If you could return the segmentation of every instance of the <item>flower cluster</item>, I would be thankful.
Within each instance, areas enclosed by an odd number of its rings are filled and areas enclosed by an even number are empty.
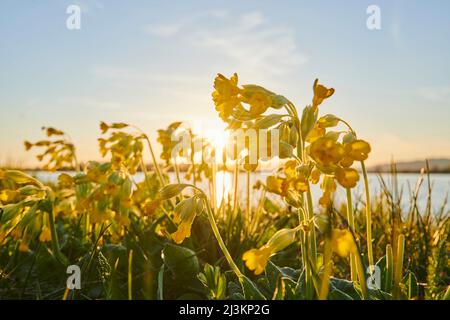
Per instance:
[[[62,168],[66,168],[70,169],[77,168],[78,164],[77,163],[76,154],[74,145],[63,131],[50,127],[43,127],[42,129],[46,134],[49,139],[41,140],[34,143],[27,141],[24,142],[25,150],[27,151],[33,148],[40,148],[45,150],[35,157],[40,161],[45,161],[44,170],[55,171]]]

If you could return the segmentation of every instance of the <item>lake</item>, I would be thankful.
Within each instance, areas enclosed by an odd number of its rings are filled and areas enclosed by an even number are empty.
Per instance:
[[[450,190],[450,174],[431,174],[432,198],[432,206],[436,211],[442,206]],[[399,173],[398,176],[398,189],[403,191],[403,195],[401,204],[403,208],[408,208],[410,199],[411,190],[415,189],[419,174],[407,173]],[[217,173],[216,177],[218,204],[223,198],[228,199],[232,195],[233,175],[231,172],[224,172],[222,171]],[[372,197],[381,192],[380,176],[379,174],[369,173],[369,184]],[[30,173],[43,182],[56,182],[60,172],[49,172],[39,171]],[[428,186],[426,176],[419,192],[418,203],[420,209],[425,208],[428,194]],[[246,173],[240,172],[238,192],[240,202],[246,201]],[[364,186],[361,175],[361,179],[353,192],[354,199],[364,199]],[[259,172],[251,174],[251,182],[252,186],[258,180],[265,182],[267,175],[263,173]],[[312,185],[312,194],[315,204],[322,194],[319,185]],[[342,188],[338,188],[335,195],[335,202],[345,201],[345,192]],[[253,205],[256,205],[258,199],[261,191],[256,190],[252,190],[251,194]],[[381,174],[388,187],[391,188],[392,180],[390,174]],[[209,187],[205,180],[199,183],[199,187],[207,192]],[[139,182],[143,180],[143,173],[140,172],[135,175],[135,181]],[[168,173],[172,183],[176,181],[174,173]],[[275,201],[282,201],[275,195],[270,197]],[[185,173],[181,173],[182,178]]]

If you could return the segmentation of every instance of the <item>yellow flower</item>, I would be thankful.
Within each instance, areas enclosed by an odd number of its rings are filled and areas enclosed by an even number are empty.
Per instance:
[[[187,199],[182,201],[178,203],[174,210],[174,216],[173,221],[178,224],[177,231],[172,234],[172,239],[178,244],[182,243],[185,238],[191,237],[191,230],[192,224],[197,214],[197,210],[201,210],[201,201],[194,197]]]
[[[172,239],[173,239],[175,243],[180,244],[186,239],[184,238],[189,238],[191,235],[191,229],[193,221],[193,217],[192,220],[186,220],[181,222],[178,227],[177,231],[172,234]],[[195,217],[195,216],[196,215],[192,216]]]
[[[369,154],[371,150],[370,144],[367,142],[363,140],[355,140],[351,142],[344,145],[346,156],[354,160],[355,161],[363,161],[367,159]]]
[[[281,195],[283,191],[283,189],[282,188],[284,179],[274,176],[269,176],[266,178],[266,182],[267,190],[270,192]]]
[[[107,221],[109,221],[113,219],[115,215],[115,213],[113,210],[108,209],[101,211],[97,210],[92,212],[90,217],[92,223],[101,223]]]
[[[264,270],[268,262],[270,255],[272,254],[270,248],[266,247],[263,247],[259,249],[252,249],[244,253],[243,258],[248,269],[252,271],[254,271],[255,275],[257,275],[261,274]]]
[[[317,184],[320,178],[320,174],[321,174],[320,170],[319,170],[316,168],[314,168],[311,172],[310,176],[310,180],[312,184]]]
[[[332,88],[327,88],[324,86],[318,83],[318,79],[316,79],[313,86],[314,95],[313,100],[313,108],[317,108],[323,101],[323,100],[332,96],[335,90]]]
[[[286,195],[287,191],[292,189],[299,192],[305,192],[309,190],[309,189],[306,177],[300,176],[295,178],[287,179],[283,189],[283,195]]]
[[[25,150],[27,151],[31,149],[33,146],[33,144],[28,141],[24,141]]]
[[[340,185],[344,187],[345,188],[354,188],[359,180],[359,175],[357,171],[355,169],[351,168],[342,168],[338,167],[336,170],[335,175],[336,179]]]
[[[319,198],[319,205],[320,205],[325,208],[329,206],[331,202],[331,193],[327,191],[324,191],[323,195]]]
[[[237,85],[238,81],[238,77],[236,73],[229,79],[221,74],[218,74],[215,79],[214,84],[215,91],[212,94],[213,100],[215,105],[216,111],[218,111],[221,118],[226,121],[229,117],[234,108],[240,103],[238,96],[240,90]]]
[[[111,127],[104,122],[102,120],[100,123],[100,127],[101,131],[103,134],[107,132],[109,129]]]
[[[332,249],[337,254],[342,257],[347,257],[351,253],[357,253],[357,247],[353,237],[349,230],[333,229],[331,237]]]
[[[243,256],[243,260],[245,261],[246,265],[250,270],[254,271],[255,275],[261,274],[264,270],[266,266],[271,255],[282,250],[294,242],[297,229],[281,229],[275,233],[267,243],[267,244],[258,249],[252,249],[245,252]]]
[[[315,141],[310,145],[310,155],[319,165],[325,166],[336,165],[343,158],[344,154],[344,149],[341,144],[337,142],[330,138],[325,137],[321,137]]]
[[[246,103],[250,105],[250,113],[254,116],[260,115],[266,111],[272,104],[272,99],[275,95],[271,92],[262,87],[254,85],[244,85],[241,93],[242,97],[242,102]]]
[[[39,237],[39,241],[43,242],[47,242],[51,241],[52,238],[50,229],[46,226],[44,226],[41,232]]]
[[[310,143],[311,143],[324,136],[326,131],[326,129],[316,125],[308,134],[306,138],[306,141]]]
[[[354,161],[351,157],[347,156],[343,156],[345,157],[338,163],[343,167],[347,167],[346,168],[350,167],[353,163]]]
[[[46,130],[46,133],[49,138],[50,137],[55,135],[57,136],[64,135],[64,132],[59,130],[52,127],[44,127],[41,129]]]
[[[5,189],[5,190],[0,191],[0,201],[5,202],[10,202],[14,201],[19,194],[20,193],[14,190]]]

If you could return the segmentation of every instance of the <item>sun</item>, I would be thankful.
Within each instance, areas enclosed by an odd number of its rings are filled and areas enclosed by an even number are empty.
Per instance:
[[[229,137],[229,132],[225,130],[213,130],[208,134],[209,138],[212,145],[217,151],[221,150],[225,149],[224,148],[227,144]]]

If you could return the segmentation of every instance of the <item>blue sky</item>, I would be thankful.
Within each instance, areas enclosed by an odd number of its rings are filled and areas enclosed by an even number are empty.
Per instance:
[[[311,86],[315,78],[336,89],[335,95],[321,107],[323,113],[333,113],[351,122],[361,137],[372,142],[373,150],[371,164],[388,162],[392,156],[398,160],[419,159],[427,157],[450,157],[450,1],[361,1],[132,1],[126,4],[122,1],[4,1],[0,4],[0,162],[16,161],[24,165],[35,164],[31,154],[24,153],[22,141],[39,139],[41,125],[51,125],[69,132],[77,146],[81,159],[99,159],[96,139],[99,135],[98,123],[102,120],[131,122],[143,128],[152,136],[161,128],[176,120],[186,120],[207,128],[221,127],[210,97],[214,75],[219,72],[229,75],[237,71],[241,83],[257,83],[289,98],[300,108],[311,101]],[[66,29],[66,7],[74,3],[81,7],[81,30]],[[366,9],[371,3],[381,8],[381,30],[368,30],[366,26]]]

